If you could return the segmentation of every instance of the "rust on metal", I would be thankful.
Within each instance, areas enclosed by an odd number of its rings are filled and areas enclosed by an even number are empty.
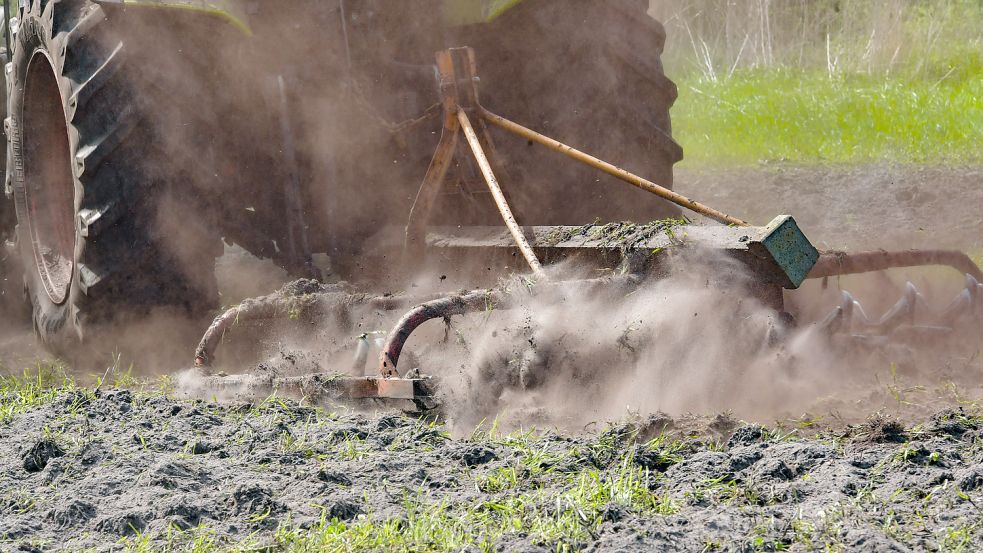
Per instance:
[[[247,300],[237,306],[227,310],[214,319],[200,341],[196,349],[194,363],[195,367],[206,369],[212,365],[215,352],[228,330],[239,321],[251,321],[276,318],[287,308],[287,298],[275,298],[268,296],[266,297]]]
[[[487,309],[502,303],[503,297],[502,293],[489,290],[480,290],[462,294],[453,295],[423,303],[415,307],[401,317],[387,338],[381,354],[380,372],[384,378],[398,377],[397,364],[403,348],[412,333],[421,325],[430,320],[464,314],[470,312]]]
[[[197,383],[214,392],[267,397],[273,393],[293,395],[306,398],[311,401],[332,400],[344,397],[350,399],[367,399],[424,400],[430,397],[434,386],[433,379],[429,377],[415,378],[382,378],[375,376],[357,377],[323,374],[315,374],[287,377],[279,377],[251,374],[219,376],[206,375],[199,378]]]
[[[824,252],[808,274],[809,279],[879,271],[895,268],[926,266],[947,266],[974,277],[978,280],[983,280],[983,273],[966,253],[953,250],[915,250],[893,251],[878,250],[874,251],[852,253],[840,252]]]

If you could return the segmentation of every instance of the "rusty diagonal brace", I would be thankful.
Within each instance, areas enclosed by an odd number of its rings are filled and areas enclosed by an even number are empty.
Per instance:
[[[551,138],[490,112],[482,107],[478,106],[480,116],[485,120],[520,137],[537,143],[569,157],[673,203],[721,223],[738,226],[750,226],[747,222],[712,208],[650,181]]]
[[[483,176],[490,190],[505,224],[515,241],[520,251],[535,275],[542,280],[548,280],[541,264],[516,220],[501,189],[481,146],[476,134],[464,110],[459,110],[457,114],[462,128]]]

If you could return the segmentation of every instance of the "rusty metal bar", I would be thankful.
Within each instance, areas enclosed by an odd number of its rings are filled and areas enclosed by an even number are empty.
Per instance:
[[[275,294],[247,300],[238,305],[227,310],[215,318],[204,334],[195,351],[194,366],[205,370],[206,374],[214,362],[217,350],[226,334],[236,324],[249,321],[274,320],[287,317],[292,313],[304,312],[333,294],[312,294],[300,296],[287,296]],[[357,306],[386,311],[405,309],[416,303],[442,297],[435,294],[420,296],[392,295],[386,296],[375,296],[360,294],[342,294],[334,293],[335,300],[326,305],[352,307]]]
[[[401,318],[389,335],[383,348],[380,360],[380,371],[383,377],[387,378],[398,377],[397,364],[403,348],[410,335],[422,324],[430,320],[464,314],[469,312],[488,309],[502,304],[507,296],[501,292],[490,290],[480,290],[463,294],[455,295],[423,303],[412,309]]]
[[[405,238],[405,250],[409,261],[420,258],[420,254],[425,248],[426,229],[437,197],[444,181],[458,143],[458,131],[459,127],[455,119],[452,127],[444,126],[442,131],[440,140],[415,200],[410,210]]]
[[[279,314],[287,309],[288,301],[294,298],[275,297],[268,296],[245,301],[239,305],[229,309],[214,319],[196,348],[194,366],[206,369],[211,366],[214,359],[214,354],[226,333],[232,326],[241,320],[248,320],[252,321],[277,318]]]
[[[484,153],[478,138],[464,110],[458,110],[457,116],[462,129],[469,144],[479,167],[491,192],[503,220],[510,232],[523,256],[536,276],[542,279],[547,278],[541,264],[536,255],[515,219],[513,214]]]
[[[231,394],[242,396],[264,398],[274,393],[302,397],[314,402],[341,398],[354,399],[374,398],[381,399],[414,400],[426,399],[431,396],[435,384],[432,378],[418,378],[406,379],[398,378],[386,379],[378,377],[357,377],[323,374],[310,374],[301,376],[279,377],[251,374],[241,374],[225,376],[201,376],[193,381],[194,390],[205,389],[214,394]]]
[[[963,252],[952,250],[918,250],[890,251],[880,250],[856,253],[836,252],[824,252],[806,277],[811,279],[879,271],[895,268],[938,265],[951,267],[965,274],[971,275],[978,280],[983,280],[983,271]]]
[[[565,155],[644,190],[654,194],[678,205],[722,223],[749,227],[749,223],[700,203],[620,168],[525,127],[488,111],[483,108],[479,108],[481,117],[494,125],[528,140],[538,143],[552,150]]]
[[[390,332],[384,345],[380,357],[380,373],[385,378],[399,377],[397,367],[402,350],[410,336],[419,326],[430,320],[492,309],[507,309],[515,302],[516,294],[507,290],[499,290],[483,289],[436,299],[418,305],[403,315]],[[631,274],[572,281],[553,282],[545,285],[551,290],[563,287],[572,291],[579,288],[600,289],[611,291],[618,291],[620,286],[636,286],[640,277]],[[539,285],[534,288],[525,290],[533,291],[543,286]]]
[[[422,253],[425,249],[426,230],[437,197],[443,184],[457,148],[460,126],[455,114],[457,108],[456,87],[453,58],[447,50],[437,53],[436,60],[440,78],[440,90],[443,113],[443,124],[439,142],[418,193],[409,213],[405,236],[404,253],[405,261],[411,265],[422,258]]]

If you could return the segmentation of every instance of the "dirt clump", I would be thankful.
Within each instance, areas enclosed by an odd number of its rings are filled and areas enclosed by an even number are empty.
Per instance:
[[[50,458],[64,456],[64,451],[55,443],[49,439],[41,439],[31,447],[23,457],[23,467],[26,472],[31,473],[39,472],[45,468]]]

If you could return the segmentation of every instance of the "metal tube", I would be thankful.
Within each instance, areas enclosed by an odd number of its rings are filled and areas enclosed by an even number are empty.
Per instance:
[[[951,250],[909,250],[892,252],[881,250],[855,253],[835,252],[824,252],[806,277],[811,279],[842,275],[879,271],[895,268],[936,265],[952,267],[964,274],[968,274],[979,280],[983,280],[983,271],[963,252]]]
[[[355,399],[370,398],[412,400],[426,400],[432,395],[434,384],[431,379],[385,379],[377,377],[348,377],[323,373],[315,373],[299,376],[275,377],[266,375],[248,374],[237,374],[225,376],[202,375],[195,379],[188,391],[199,394],[202,388],[210,393],[262,398],[274,393],[305,398],[313,403],[336,400],[340,398]]]
[[[239,321],[269,319],[278,317],[281,311],[285,309],[287,302],[286,298],[278,298],[272,299],[265,297],[244,302],[238,306],[229,309],[214,319],[212,323],[205,333],[196,349],[194,365],[207,370],[213,362],[215,352],[228,330]]]
[[[528,140],[538,143],[554,151],[558,152],[660,197],[678,205],[722,223],[749,227],[749,223],[702,204],[604,161],[534,131],[481,108],[481,115],[484,119],[501,128]]]
[[[542,266],[514,217],[481,146],[477,136],[467,116],[463,110],[458,110],[457,115],[459,121],[481,171],[505,223],[517,244],[520,251],[535,275],[542,279],[547,279]]]
[[[479,290],[464,294],[450,296],[423,303],[404,314],[390,333],[383,348],[380,361],[380,372],[384,378],[399,377],[397,366],[403,347],[411,334],[421,325],[429,320],[463,314],[474,311],[487,309],[493,306],[500,308],[508,296],[504,293],[491,290]]]
[[[387,336],[380,358],[380,373],[385,378],[399,377],[399,373],[397,367],[402,350],[411,334],[421,325],[430,320],[492,309],[507,309],[517,301],[516,293],[506,290],[483,289],[439,298],[419,304],[403,315]],[[530,291],[539,290],[543,285],[548,289],[559,289],[571,293],[582,293],[586,291],[599,289],[616,292],[620,291],[622,287],[633,287],[639,284],[640,280],[634,273],[586,280],[552,282],[537,286]]]
[[[332,294],[314,294],[303,296],[286,296],[278,294],[270,295],[246,300],[237,306],[231,308],[216,317],[201,339],[196,349],[194,365],[205,370],[206,375],[215,359],[217,349],[226,335],[232,327],[241,322],[287,318],[293,313],[303,312],[318,304],[319,299],[328,299]],[[442,297],[438,295],[431,295],[410,297],[402,295],[384,296],[346,295],[330,299],[330,305],[336,305],[340,308],[362,306],[367,308],[388,311],[405,308],[416,303]]]

